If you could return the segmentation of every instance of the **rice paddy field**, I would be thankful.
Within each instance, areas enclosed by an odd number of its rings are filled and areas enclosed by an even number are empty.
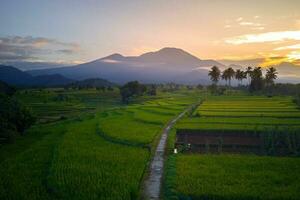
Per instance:
[[[184,153],[170,154],[170,156],[167,162],[164,189],[164,199],[212,199],[216,200],[231,199],[268,199],[272,200],[287,199],[300,199],[300,186],[299,182],[300,166],[300,157],[287,157],[261,156],[249,154],[229,154],[223,153],[218,155],[210,154]],[[292,101],[292,97],[272,97],[240,95],[233,95],[229,96],[208,96],[199,107],[193,112],[192,116],[187,116],[180,121],[176,126],[177,129],[215,130],[221,132],[225,130],[252,131],[259,131],[278,130],[300,134],[300,110]],[[175,135],[176,129],[174,129],[169,140],[169,149],[174,148]]]
[[[299,199],[300,193],[300,159],[296,157],[279,157],[250,155],[210,154],[192,154],[184,153],[172,154],[175,140],[176,129],[214,130],[218,131],[231,130],[247,131],[282,130],[299,132],[300,126],[300,110],[292,101],[291,97],[278,97],[250,96],[237,93],[220,96],[206,96],[198,90],[183,90],[171,93],[159,92],[157,96],[145,96],[137,99],[129,105],[122,104],[118,91],[76,90],[55,89],[35,89],[19,91],[17,94],[20,99],[32,108],[38,119],[38,123],[27,131],[25,136],[17,137],[14,144],[0,144],[0,199],[117,199],[141,199],[142,182],[147,175],[148,165],[163,128],[172,119],[188,107],[202,100],[201,104],[179,121],[171,131],[167,144],[169,149],[163,188],[164,199],[271,199]]]
[[[130,105],[122,105],[116,93],[100,93],[96,91],[64,91],[59,92],[72,100],[55,102],[59,91],[53,91],[46,90],[40,93],[33,90],[18,95],[27,102],[41,119],[48,119],[53,116],[59,116],[61,109],[66,108],[68,114],[66,119],[54,120],[39,122],[27,131],[25,136],[17,138],[14,144],[4,144],[0,146],[0,199],[115,199],[139,199],[141,190],[141,184],[146,173],[147,167],[154,147],[165,123],[172,119],[190,105],[199,100],[199,94],[192,91],[182,91],[175,93],[161,93],[155,97],[145,97]],[[86,112],[88,107],[92,108],[92,112]],[[82,106],[83,110],[77,110],[78,106]],[[70,103],[70,107],[63,106]]]
[[[293,103],[291,97],[276,97],[254,96],[238,96],[216,96],[208,97],[198,109],[193,113],[193,117],[183,119],[177,126],[177,128],[202,129],[216,129],[218,130],[223,129],[246,130],[264,130],[270,128],[279,128],[300,129],[300,111],[296,104]]]
[[[53,122],[58,120],[76,117],[79,115],[84,115],[88,113],[94,113],[105,108],[109,107],[120,106],[120,101],[119,92],[117,88],[113,91],[105,91],[105,92],[94,89],[72,90],[73,89],[66,90],[62,88],[51,88],[49,89],[39,89],[21,90],[16,94],[17,98],[32,108],[32,109],[38,118],[38,122],[43,123]]]

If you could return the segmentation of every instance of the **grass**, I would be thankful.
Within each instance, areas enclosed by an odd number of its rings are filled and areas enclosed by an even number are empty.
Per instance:
[[[300,178],[300,158],[294,158],[265,157],[253,156],[226,155],[179,155],[176,159],[176,187],[179,194],[185,198],[190,197],[193,199],[275,199],[299,199],[300,185],[298,181]]]
[[[220,130],[224,129],[243,130],[263,130],[273,128],[279,128],[300,129],[300,111],[292,101],[292,97],[275,97],[253,96],[243,96],[239,95],[237,96],[210,96],[194,113],[192,118],[186,118],[182,120],[177,124],[177,128],[186,129],[184,128],[195,129],[215,129]]]
[[[143,97],[138,99],[130,105],[120,105],[120,97],[114,92],[103,93],[93,90],[78,90],[46,89],[44,90],[30,90],[16,94],[29,105],[41,120],[35,126],[28,130],[24,137],[17,137],[15,144],[5,144],[0,146],[0,199],[135,199],[139,198],[140,188],[151,154],[150,147],[154,146],[163,126],[190,104],[195,102],[198,97],[197,93],[182,91],[175,93],[160,93],[154,97]],[[61,115],[67,116],[64,120],[60,119]],[[61,94],[68,97],[61,98]]]
[[[233,155],[225,154],[219,155],[201,154],[188,154],[180,153],[176,155],[171,155],[167,162],[164,199],[211,199],[216,200],[243,199],[268,199],[273,200],[286,199],[299,199],[300,193],[299,175],[300,169],[300,158],[286,157],[272,157],[249,155]],[[254,96],[239,94],[235,95],[215,96],[208,96],[206,100],[193,112],[192,116],[186,116],[176,124],[176,129],[189,129],[221,131],[261,131],[273,135],[272,131],[279,131],[281,136],[289,132],[296,133],[300,131],[300,111],[297,106],[292,101],[292,97],[274,97]],[[169,154],[174,147],[175,137],[175,128],[171,133],[168,142]]]
[[[80,115],[84,115],[101,111],[111,107],[121,106],[120,98],[117,90],[113,91],[108,91],[104,92],[93,89],[77,90],[65,90],[61,88],[48,89],[35,89],[19,91],[15,96],[30,107],[31,107],[34,112],[37,116],[38,122],[43,123],[47,123],[57,121],[62,119],[71,118],[75,118]]]
[[[91,119],[71,126],[65,134],[59,146],[57,147],[48,178],[49,183],[56,196],[65,199],[133,199],[137,197],[139,190],[139,183],[142,176],[149,157],[149,152],[145,149],[110,143],[97,135],[95,131],[97,123],[97,119]]]

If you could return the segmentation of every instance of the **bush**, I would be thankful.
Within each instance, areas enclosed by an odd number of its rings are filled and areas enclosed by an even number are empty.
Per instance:
[[[16,99],[12,97],[9,97],[5,95],[0,95],[0,130],[1,132],[0,137],[1,137],[8,140],[6,141],[12,141],[13,139],[17,133],[22,134],[23,134],[25,130],[29,128],[35,121],[36,120],[32,113],[30,109],[29,109]]]
[[[125,85],[120,88],[120,93],[122,97],[122,102],[124,103],[128,103],[130,99],[131,98],[135,96],[139,96],[143,95],[146,91],[146,86],[142,84],[141,84],[137,81],[132,81],[125,84]]]

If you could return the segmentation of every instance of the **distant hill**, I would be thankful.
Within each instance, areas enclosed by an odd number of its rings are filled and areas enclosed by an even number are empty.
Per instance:
[[[76,81],[68,85],[68,86],[83,87],[111,87],[116,86],[116,84],[108,81],[104,79],[97,78],[93,78],[91,79],[87,79],[80,81]]]
[[[43,86],[47,87],[52,86],[56,86],[65,85],[70,83],[74,81],[59,74],[46,75],[36,76],[35,77],[26,72],[20,70],[14,67],[10,66],[8,66],[0,65],[0,80],[8,84],[16,86]]]
[[[13,85],[23,85],[32,81],[32,76],[29,74],[11,66],[8,66],[0,65],[0,79],[8,84]]]
[[[139,56],[124,56],[120,54],[113,54],[109,56],[86,63],[70,67],[66,67],[50,69],[27,71],[32,75],[39,75],[60,74],[71,79],[81,80],[89,78],[98,78],[100,77],[116,83],[122,83],[133,80],[137,80],[145,83],[166,82],[177,82],[176,77],[180,77],[180,82],[189,82],[189,75],[196,70],[199,76],[199,80],[208,80],[207,73],[208,69],[212,66],[215,65],[219,67],[225,67],[225,65],[213,60],[202,60],[181,49],[167,47],[155,52],[146,53]]]

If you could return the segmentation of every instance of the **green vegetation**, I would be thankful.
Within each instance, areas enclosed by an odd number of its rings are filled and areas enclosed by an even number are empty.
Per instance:
[[[164,199],[214,199],[218,200],[231,199],[299,199],[300,184],[298,183],[300,168],[300,158],[296,157],[271,157],[251,155],[237,155],[223,154],[219,155],[201,154],[189,154],[182,152],[175,155],[170,155],[166,165],[166,173],[164,187]],[[190,116],[186,116],[176,124],[176,129],[185,129],[226,132],[231,131],[258,131],[263,132],[264,138],[266,142],[265,147],[268,155],[273,155],[274,145],[280,143],[286,143],[293,156],[298,155],[299,149],[300,112],[292,97],[284,96],[265,97],[242,94],[235,95],[208,96],[198,108]],[[168,142],[169,154],[174,147],[175,137],[175,130],[172,130]]]
[[[146,91],[146,86],[142,84],[141,84],[137,81],[132,81],[127,83],[120,88],[120,93],[122,97],[122,101],[125,103],[129,103],[130,99],[136,96],[140,96],[144,94]]]
[[[23,102],[27,105],[31,107],[34,112],[38,117],[38,123],[45,123],[57,121],[63,119],[70,119],[82,115],[91,114],[103,110],[107,108],[119,106],[121,105],[119,93],[117,90],[111,91],[99,91],[95,89],[81,89],[83,90],[71,89],[65,90],[61,88],[57,88],[53,89],[38,89],[24,90],[18,91],[15,95],[19,100]]]
[[[123,105],[118,91],[100,91],[93,89],[72,90],[56,89],[45,89],[39,90],[31,89],[17,92],[16,96],[32,108],[39,119],[38,123],[26,131],[26,137],[17,137],[14,144],[0,146],[0,199],[137,199],[140,194],[141,185],[151,153],[151,149],[165,124],[192,103],[198,101],[198,94],[194,91],[183,90],[172,93],[159,93],[155,96],[142,96],[134,99],[130,105]],[[62,112],[65,118],[61,118]]]
[[[23,134],[25,130],[29,128],[35,121],[35,118],[29,108],[23,104],[16,98],[12,95],[15,93],[15,89],[0,81],[0,91],[1,89],[0,98],[0,145],[3,141],[6,142],[13,142],[16,136],[16,135]]]
[[[201,199],[276,199],[298,199],[299,197],[300,185],[298,181],[300,178],[299,174],[300,168],[300,158],[294,158],[263,157],[255,156],[223,155],[179,155],[176,159],[176,187],[181,199]]]
[[[176,129],[196,129],[218,131],[264,131],[269,139],[268,150],[272,149],[272,144],[283,141],[281,136],[287,133],[294,133],[287,136],[292,151],[296,153],[300,152],[296,142],[299,138],[298,132],[300,128],[300,112],[294,97],[282,96],[269,97],[248,95],[240,91],[228,90],[221,92],[228,95],[212,96],[202,91],[191,88],[182,88],[177,85],[169,84],[166,90],[161,87],[149,86],[147,95],[132,95],[128,104],[123,104],[118,87],[111,90],[101,90],[93,88],[83,89],[34,89],[17,91],[11,98],[16,98],[31,108],[38,120],[36,124],[24,131],[24,136],[17,136],[13,144],[0,144],[0,199],[138,199],[140,195],[142,182],[155,145],[165,124],[176,116],[193,103],[199,102],[200,96],[203,101],[199,107],[187,114],[171,129],[167,145],[169,155],[166,167],[164,186],[165,199],[298,199],[300,188],[299,181],[300,159],[288,157],[271,157],[248,155],[201,155],[180,153],[172,156],[175,141]]]
[[[300,111],[293,102],[291,97],[275,97],[253,96],[242,96],[238,95],[236,96],[210,96],[195,112],[192,118],[185,118],[178,123],[177,128],[186,129],[184,128],[195,129],[210,129],[221,130],[225,129],[234,130],[255,130],[278,129],[287,129],[294,130],[300,128]]]

